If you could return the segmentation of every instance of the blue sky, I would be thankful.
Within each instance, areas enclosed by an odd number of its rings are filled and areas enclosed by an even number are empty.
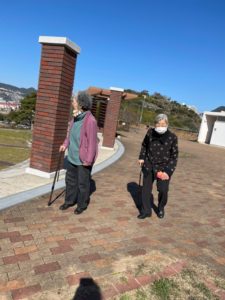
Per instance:
[[[151,93],[158,92],[182,103],[196,106],[199,111],[211,110],[221,105],[225,105],[225,0],[119,0],[63,0],[28,0],[13,1],[1,1],[0,36],[0,82],[11,84],[20,87],[38,87],[41,46],[38,42],[39,35],[54,36],[65,36],[81,47],[81,52],[78,58],[75,77],[74,90],[81,90],[91,86],[97,86],[107,88],[114,86],[124,88],[129,88],[140,91],[146,89]]]

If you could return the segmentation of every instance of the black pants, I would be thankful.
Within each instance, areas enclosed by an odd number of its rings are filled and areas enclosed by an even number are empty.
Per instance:
[[[77,207],[82,209],[86,209],[89,202],[90,190],[90,186],[91,172],[92,168],[91,166],[75,165],[74,165],[69,162],[68,161],[68,166],[65,179],[66,183],[66,190],[65,203],[72,205],[77,203]]]
[[[153,193],[152,195],[153,184],[155,177],[154,172],[150,170],[150,171],[146,173],[145,171],[143,174],[143,178],[142,199],[142,212],[147,214],[151,213],[151,210],[153,206],[154,200]],[[164,208],[166,206],[168,197],[169,185],[169,181],[171,180],[163,180],[157,179],[158,202],[158,209],[160,210]]]

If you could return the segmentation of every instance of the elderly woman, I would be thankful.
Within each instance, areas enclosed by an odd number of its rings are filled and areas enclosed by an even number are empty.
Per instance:
[[[153,197],[152,190],[154,181],[157,180],[158,202],[158,209],[157,214],[159,218],[163,218],[165,213],[164,209],[167,203],[169,186],[170,179],[176,167],[178,156],[178,145],[177,136],[168,130],[168,117],[164,114],[159,114],[155,119],[155,127],[149,129],[143,141],[139,157],[139,164],[142,168],[143,175],[142,203],[142,208],[138,218],[143,219],[147,217],[151,217],[153,204]]]
[[[80,92],[77,97],[73,99],[74,117],[69,124],[67,136],[64,142],[60,147],[59,151],[65,151],[68,147],[68,166],[65,180],[66,182],[66,189],[65,202],[58,208],[61,210],[65,210],[77,203],[77,207],[74,212],[76,214],[81,214],[87,207],[90,194],[90,183],[92,166],[96,159],[98,151],[97,125],[94,117],[90,111],[92,103],[92,97],[85,92]]]

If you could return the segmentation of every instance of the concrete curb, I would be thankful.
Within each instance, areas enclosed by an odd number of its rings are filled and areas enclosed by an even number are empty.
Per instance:
[[[17,204],[34,199],[34,198],[47,194],[51,192],[52,184],[53,183],[49,184],[48,184],[35,188],[22,192],[14,194],[0,199],[0,210],[2,210]],[[122,143],[117,139],[116,141],[118,145],[118,148],[115,154],[109,158],[93,167],[92,174],[93,175],[109,166],[117,161],[124,153],[125,149]],[[61,189],[61,188],[65,187],[65,179],[62,179],[55,183],[55,190]]]

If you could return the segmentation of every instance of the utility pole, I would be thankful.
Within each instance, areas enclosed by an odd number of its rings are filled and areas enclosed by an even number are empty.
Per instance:
[[[139,123],[143,122],[142,121],[143,111],[145,104],[146,95],[143,95],[144,99],[142,102],[141,112],[140,117]]]

